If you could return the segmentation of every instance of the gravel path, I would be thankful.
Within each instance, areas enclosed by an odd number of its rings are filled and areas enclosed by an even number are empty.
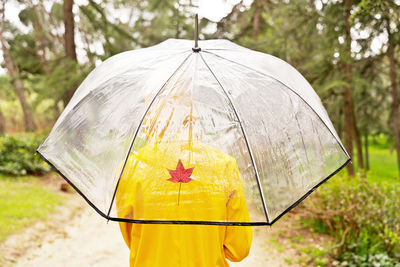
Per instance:
[[[68,208],[64,206],[45,223],[39,223],[29,228],[22,234],[10,237],[6,242],[0,245],[4,266],[44,266],[66,267],[73,266],[85,266],[108,267],[112,266],[125,267],[129,266],[128,260],[129,252],[119,232],[118,224],[114,222],[108,222],[91,208],[78,196],[72,195]],[[278,232],[289,223],[284,221],[271,227],[259,227],[254,232],[254,239],[250,255],[243,261],[239,263],[232,263],[231,266],[271,267],[289,266],[284,259],[288,258],[296,259],[296,251],[289,248],[279,252],[272,244],[271,237],[275,240]]]

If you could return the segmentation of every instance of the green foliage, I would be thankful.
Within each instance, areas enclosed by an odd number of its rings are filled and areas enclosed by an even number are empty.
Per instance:
[[[103,60],[118,53],[128,50],[133,49],[137,40],[133,37],[132,33],[128,32],[129,26],[121,22],[119,18],[117,18],[112,22],[107,10],[108,1],[103,1],[99,3],[95,1],[90,0],[87,5],[81,5],[80,8],[81,16],[85,24],[85,33],[87,39],[98,39],[99,36],[102,36],[104,40],[103,45],[104,55],[97,55]],[[130,3],[133,7],[137,4]],[[91,57],[94,55],[89,55],[87,56]]]
[[[38,147],[44,138],[44,134],[20,134],[16,136],[0,136],[0,173],[10,175],[42,174],[46,172],[50,171],[50,167],[46,164],[43,161],[35,152]]]
[[[359,255],[352,253],[345,253],[342,261],[335,261],[333,262],[333,266],[348,267],[369,267],[373,266],[386,267],[400,267],[400,262],[384,253],[369,255],[370,254],[364,255]]]
[[[38,53],[38,45],[32,34],[25,34],[19,33],[21,34],[15,34],[15,36],[7,42],[10,44],[10,52],[16,62],[21,73],[21,75],[25,75],[27,73],[31,73],[35,74],[43,72],[43,64]]]
[[[327,233],[333,236],[336,241],[336,244],[332,252],[334,256],[340,260],[345,261],[348,253],[360,256],[382,254],[386,254],[393,258],[397,257],[400,250],[400,198],[398,197],[400,193],[400,189],[396,186],[379,183],[372,183],[360,178],[346,179],[337,177],[317,192],[313,198],[305,203],[306,211],[306,216],[309,220],[316,221],[311,225],[317,225],[320,229],[322,224]]]
[[[15,95],[13,93],[13,87],[11,79],[9,76],[0,76],[0,99],[15,99]]]

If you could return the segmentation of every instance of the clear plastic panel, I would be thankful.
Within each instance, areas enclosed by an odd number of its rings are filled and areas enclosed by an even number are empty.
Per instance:
[[[180,55],[184,52],[191,52],[190,46],[185,48],[175,42],[171,38],[159,44],[151,47],[128,51],[112,56],[103,62],[91,72],[76,90],[73,96],[55,124],[55,128],[81,99],[87,95],[90,91],[94,90],[108,80],[121,74],[131,72],[139,69],[150,68],[155,68],[151,71],[156,71],[161,73],[168,72],[169,68],[159,67],[163,65],[154,64],[154,62],[168,60]],[[146,82],[158,82],[159,79],[155,80],[151,79]],[[160,79],[165,76],[160,75]],[[174,68],[172,64],[170,68]]]
[[[226,50],[221,49],[217,50],[210,50],[209,52],[228,60],[242,65],[253,70],[253,72],[259,72],[274,78],[279,81],[302,97],[313,110],[318,114],[338,141],[343,148],[343,146],[333,126],[325,109],[322,104],[320,99],[306,79],[294,68],[286,62],[274,56],[262,53],[245,48],[232,43],[231,42],[232,49]]]
[[[264,75],[238,64],[209,53],[202,53],[203,57],[224,88],[228,90],[233,100],[234,105],[242,121],[251,147],[253,151],[262,186],[269,215],[271,221],[275,219],[310,190],[330,175],[346,162],[348,157],[332,133],[313,109],[295,93],[280,82],[268,76]]]
[[[178,53],[170,54],[164,51],[158,54],[153,51],[154,55],[141,58],[140,63],[133,53],[131,58],[124,59],[123,62],[131,60],[132,65],[123,72],[117,72],[112,75],[108,72],[107,65],[111,64],[111,70],[117,62],[110,61],[96,71],[96,77],[89,76],[82,86],[86,89],[84,94],[78,91],[74,99],[78,99],[73,107],[65,110],[50,134],[39,148],[38,151],[78,188],[102,213],[107,214],[115,190],[117,179],[122,169],[121,161],[125,159],[135,131],[150,99],[161,89],[163,85],[190,53]],[[103,76],[108,78],[103,80]]]
[[[136,220],[226,222],[266,222],[259,190],[243,134],[229,101],[217,81],[204,63],[199,54],[195,52],[167,83],[148,111],[134,145],[118,187],[115,205],[111,216],[125,219]]]

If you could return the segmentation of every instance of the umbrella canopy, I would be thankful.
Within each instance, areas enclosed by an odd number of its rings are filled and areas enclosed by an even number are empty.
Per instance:
[[[202,49],[192,49],[193,42],[188,40],[169,39],[155,46],[122,53],[111,57],[91,72],[77,90],[50,133],[38,149],[38,153],[51,165],[103,216],[111,220],[146,223],[183,223],[237,225],[270,225],[295,206],[321,184],[346,165],[350,160],[318,96],[302,75],[287,63],[270,55],[250,50],[226,40],[199,41],[198,46]],[[236,212],[241,216],[230,216],[225,213]]]

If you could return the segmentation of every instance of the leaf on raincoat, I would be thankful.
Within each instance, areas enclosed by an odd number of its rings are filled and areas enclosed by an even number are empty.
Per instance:
[[[182,182],[183,183],[187,183],[191,181],[192,180],[190,177],[193,171],[194,167],[192,168],[185,169],[181,161],[180,159],[175,170],[172,170],[168,169],[169,172],[171,176],[171,178],[167,180],[176,183]]]

